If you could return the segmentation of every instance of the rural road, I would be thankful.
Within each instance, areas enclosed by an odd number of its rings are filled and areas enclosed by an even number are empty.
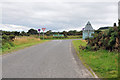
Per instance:
[[[52,41],[51,41],[44,43],[32,46],[18,51],[14,52],[11,54],[4,55],[2,58],[2,77],[5,78],[93,78],[93,77],[89,71],[84,67],[82,63],[81,63],[79,67],[73,55],[73,53],[71,49],[71,46],[72,40],[54,40]]]

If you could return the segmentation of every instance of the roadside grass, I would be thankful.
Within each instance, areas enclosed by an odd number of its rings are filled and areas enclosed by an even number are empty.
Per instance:
[[[105,50],[91,51],[85,50],[81,50],[79,49],[80,43],[82,46],[86,46],[87,44],[88,43],[82,40],[75,40],[72,42],[77,52],[78,50],[79,54],[78,55],[82,62],[84,61],[84,62],[91,67],[89,68],[93,68],[91,69],[96,73],[99,78],[117,78],[118,76],[118,53],[114,52],[109,52]]]
[[[8,44],[3,46],[2,53],[1,55],[9,53],[17,50],[22,49],[26,47],[27,47],[41,43],[49,41],[50,40],[41,40],[37,38],[31,36],[29,37],[22,36],[24,37],[16,37],[13,42],[10,43],[14,46],[11,46],[9,45]],[[9,46],[9,47],[8,49],[8,45]],[[7,46],[7,47],[6,47],[6,46]]]

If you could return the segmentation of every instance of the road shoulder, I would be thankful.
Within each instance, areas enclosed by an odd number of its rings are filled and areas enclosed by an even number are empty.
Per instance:
[[[84,63],[86,62],[80,59],[80,58],[82,56],[76,55],[80,53],[75,49],[75,48],[72,42],[71,44],[71,49],[74,57],[79,67],[80,65],[81,67],[81,63],[91,74],[89,75],[93,74],[91,75],[95,78],[99,78],[98,77],[93,71],[87,64],[88,63]]]

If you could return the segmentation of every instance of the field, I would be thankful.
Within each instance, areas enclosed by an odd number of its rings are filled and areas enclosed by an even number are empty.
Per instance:
[[[84,65],[85,64],[86,64],[92,68],[92,70],[96,73],[98,77],[103,78],[117,78],[118,76],[118,53],[114,52],[109,52],[105,50],[91,51],[85,50],[81,50],[79,49],[80,43],[82,46],[86,46],[87,42],[80,40],[74,40],[73,43],[75,49],[78,53],[79,58],[80,58]]]
[[[21,37],[17,37],[13,40],[15,41],[10,42],[6,42],[6,44],[2,46],[2,54],[6,54],[6,53],[14,51],[25,48],[26,47],[27,47],[37,44],[42,43],[47,41],[49,40],[41,40],[38,38],[31,36],[29,37],[23,36]]]
[[[70,36],[64,37],[65,36],[61,37],[57,37],[49,36],[45,36],[44,39],[48,40],[61,39],[79,39],[83,37],[81,36],[76,36],[78,35],[74,36]],[[40,39],[43,39],[43,36],[40,36]]]

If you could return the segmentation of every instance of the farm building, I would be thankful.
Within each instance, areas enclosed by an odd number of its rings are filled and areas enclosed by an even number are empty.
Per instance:
[[[88,38],[92,37],[92,35],[94,32],[94,30],[90,22],[88,20],[88,22],[85,27],[84,29],[83,27],[83,39],[84,41],[87,37]]]

